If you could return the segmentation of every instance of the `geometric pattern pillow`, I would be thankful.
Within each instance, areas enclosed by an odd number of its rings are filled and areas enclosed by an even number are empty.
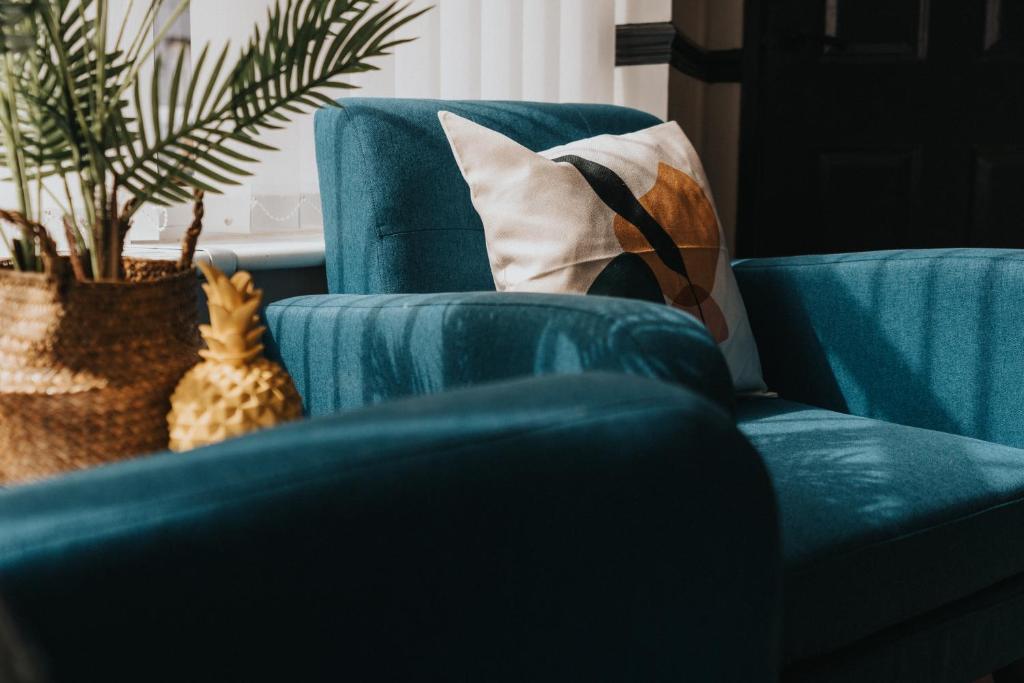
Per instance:
[[[643,299],[671,305],[700,319],[721,347],[739,393],[765,391],[758,354],[703,168],[692,145],[674,121],[622,136],[600,135],[537,153],[492,130],[444,110],[438,115],[484,227],[487,250],[497,290],[502,291],[596,294]]]

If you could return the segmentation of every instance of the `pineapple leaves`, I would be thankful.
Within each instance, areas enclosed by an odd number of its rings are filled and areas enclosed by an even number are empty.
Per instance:
[[[214,266],[200,262],[198,265],[206,280],[202,286],[207,296],[210,315],[210,325],[200,325],[200,332],[209,345],[209,351],[200,353],[206,357],[228,362],[246,361],[257,355],[264,348],[259,342],[266,328],[260,324],[258,309],[262,300],[262,290],[256,289],[249,273],[240,271],[229,277]]]

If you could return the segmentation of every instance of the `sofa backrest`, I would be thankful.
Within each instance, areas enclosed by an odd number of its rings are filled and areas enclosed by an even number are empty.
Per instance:
[[[494,286],[488,263],[481,223],[437,117],[438,110],[449,110],[502,133],[536,151],[599,134],[625,134],[659,123],[655,117],[636,110],[608,105],[478,101],[451,101],[346,97],[343,108],[326,108],[316,114],[316,147],[323,207],[329,289],[335,293],[399,293],[492,290]]]

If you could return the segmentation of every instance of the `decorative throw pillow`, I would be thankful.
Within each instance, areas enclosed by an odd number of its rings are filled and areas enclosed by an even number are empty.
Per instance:
[[[584,293],[636,298],[670,304],[700,319],[720,344],[739,392],[765,391],[759,357],[702,166],[692,144],[674,121],[622,136],[602,135],[535,153],[503,135],[444,110],[439,116],[459,167],[470,188],[473,204],[482,219],[492,273],[498,291],[515,291]]]

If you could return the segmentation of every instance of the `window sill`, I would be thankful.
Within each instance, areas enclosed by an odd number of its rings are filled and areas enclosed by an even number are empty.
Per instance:
[[[196,250],[195,260],[213,264],[229,275],[240,270],[257,271],[319,267],[325,265],[325,249],[323,233],[319,231],[301,231],[287,233],[240,235],[206,235],[201,238]],[[126,250],[126,255],[140,258],[163,259],[176,258],[180,251],[180,243],[176,241],[134,241]]]

